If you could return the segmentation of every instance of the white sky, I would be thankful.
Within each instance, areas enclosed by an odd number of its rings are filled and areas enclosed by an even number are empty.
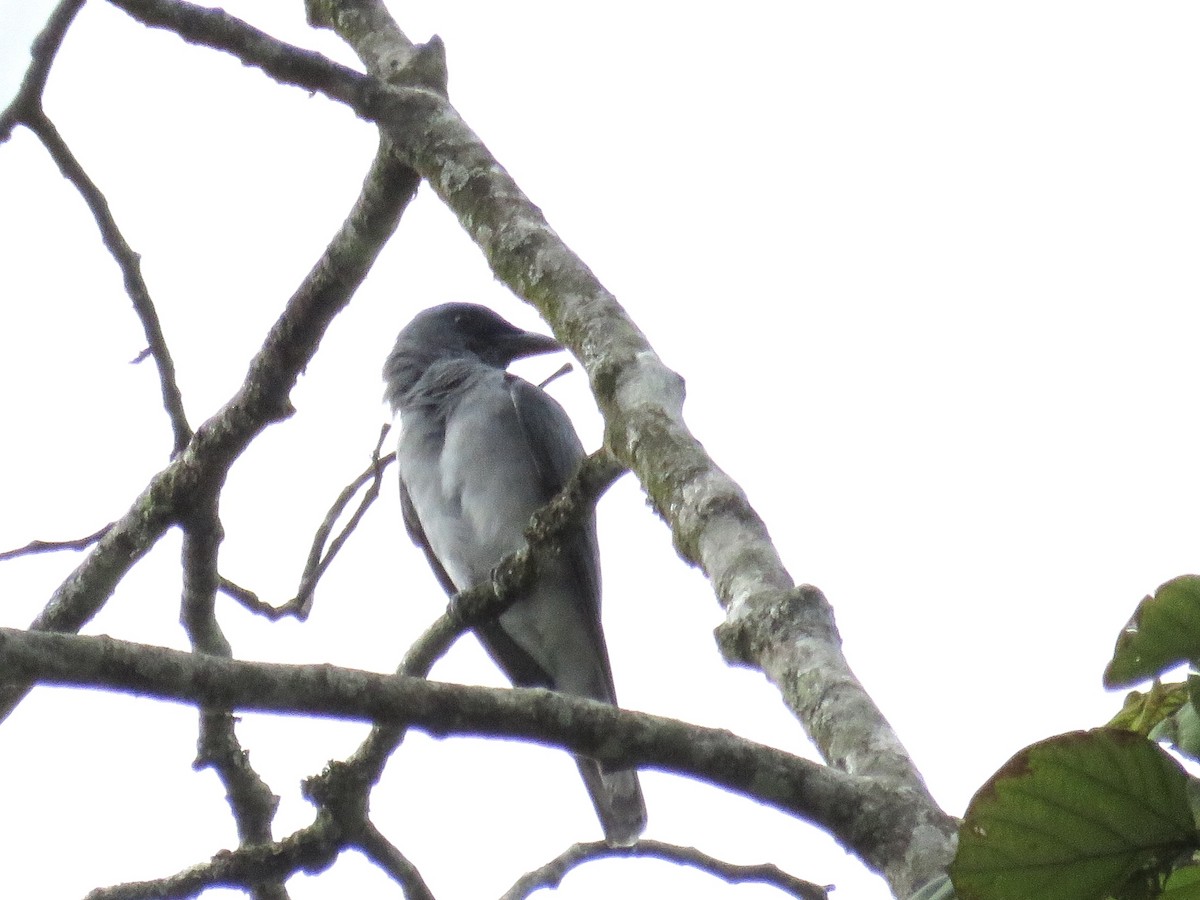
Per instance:
[[[688,378],[688,423],[762,513],[794,577],[819,585],[834,604],[850,662],[897,728],[945,809],[960,815],[975,788],[1021,746],[1054,733],[1103,723],[1121,702],[1098,683],[1116,635],[1139,599],[1169,577],[1199,568],[1198,312],[1200,11],[1188,3],[741,3],[705,10],[690,4],[394,3],[409,36],[447,40],[453,102],[569,243],[618,296],[668,364]],[[371,128],[339,107],[134,22],[98,1],[80,15],[53,73],[46,106],[141,255],[195,425],[236,389],[252,351],[349,208],[376,143]],[[0,548],[85,534],[121,514],[170,450],[153,369],[126,365],[144,346],[139,326],[83,204],[26,131],[0,148],[0,252],[8,326],[0,332],[5,431]],[[39,689],[0,730],[6,834],[5,883],[29,896],[74,897],[105,883],[167,875],[236,842],[215,775],[192,772],[194,713],[132,699]],[[530,328],[538,318],[493,282],[477,250],[425,190],[292,396],[299,415],[269,430],[234,467],[224,499],[222,573],[280,602],[293,592],[311,533],[340,487],[362,468],[384,415],[378,370],[397,330],[420,308],[454,298],[482,301]],[[373,798],[377,820],[443,899],[497,896],[520,873],[599,831],[569,759],[534,747],[411,737]],[[760,675],[724,668],[710,636],[722,616],[705,582],[675,558],[668,536],[628,477],[601,504],[608,636],[622,702],[809,753],[801,731]],[[265,624],[222,599],[221,619],[239,657],[389,670],[444,601],[402,528],[392,486],[324,583],[309,623]],[[856,900],[888,897],[884,884],[803,823],[682,778],[645,774],[651,837],[689,844],[738,862],[772,861]],[[296,783],[356,746],[364,727],[247,715],[239,734],[281,801],[278,835],[311,820]],[[178,621],[177,537],[171,536],[130,576],[87,632],[185,647]],[[555,895],[563,900],[670,892],[697,898],[778,896],[649,862],[618,862],[576,871]],[[69,553],[0,565],[0,625],[25,626],[78,559]],[[279,36],[351,62],[335,37],[306,29],[301,5],[228,0],[226,9]],[[394,895],[361,860],[343,859],[329,874],[288,884],[296,899]],[[0,0],[0,90],[16,84],[41,5]],[[440,679],[502,684],[481,651],[466,641],[434,672]],[[601,428],[580,374],[555,383],[590,448]],[[542,378],[558,363],[544,360],[523,369]]]

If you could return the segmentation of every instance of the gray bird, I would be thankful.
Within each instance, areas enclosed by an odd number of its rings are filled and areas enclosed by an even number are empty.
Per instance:
[[[506,371],[512,360],[563,349],[553,338],[518,328],[488,309],[475,304],[449,303],[423,311],[402,330],[384,368],[386,396],[401,423],[398,457],[403,518],[411,538],[424,552],[443,589],[451,595],[485,581],[502,558],[522,547],[531,515],[559,492],[585,455],[566,411],[542,389]],[[562,537],[562,554],[542,565],[535,583],[500,616],[477,626],[477,635],[491,657],[516,686],[539,686],[616,705],[616,696],[600,618],[600,575],[594,512],[582,527]],[[575,758],[609,844],[632,846],[645,826],[646,814],[636,769],[604,770],[594,759]]]

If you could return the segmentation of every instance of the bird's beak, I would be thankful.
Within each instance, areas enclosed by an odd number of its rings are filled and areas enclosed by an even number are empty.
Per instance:
[[[504,351],[509,361],[542,354],[561,351],[565,349],[557,340],[552,337],[535,332],[525,331],[518,331],[504,339]]]

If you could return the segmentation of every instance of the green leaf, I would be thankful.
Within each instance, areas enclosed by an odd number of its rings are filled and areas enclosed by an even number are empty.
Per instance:
[[[1200,900],[1200,867],[1192,865],[1178,869],[1168,878],[1164,890],[1160,896],[1160,900]]]
[[[1197,699],[1200,694],[1200,677],[1190,675],[1186,686],[1187,700],[1176,711],[1159,722],[1151,731],[1148,736],[1151,740],[1170,743],[1179,753],[1192,759],[1200,759],[1200,714],[1197,710]]]
[[[1182,662],[1200,658],[1200,575],[1184,575],[1171,580],[1160,586],[1152,597],[1148,596],[1139,604],[1133,616],[1117,639],[1113,657],[1104,672],[1104,685],[1110,688],[1127,687],[1157,676]]]
[[[1060,735],[1021,750],[984,785],[972,800],[960,833],[959,849],[949,871],[959,900],[1089,900],[1122,891],[1132,883],[1165,873],[1179,853],[1196,848],[1199,838],[1187,799],[1187,778],[1179,764],[1164,751],[1139,735],[1114,728]]]
[[[1169,718],[1188,702],[1191,690],[1190,684],[1181,682],[1164,684],[1156,679],[1148,692],[1131,691],[1126,697],[1121,711],[1107,723],[1107,727],[1125,729],[1155,739],[1152,735]]]

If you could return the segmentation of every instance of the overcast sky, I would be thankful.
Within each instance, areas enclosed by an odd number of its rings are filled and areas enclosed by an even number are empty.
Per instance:
[[[1197,388],[1200,14],[1191,3],[738,3],[702,10],[693,4],[412,2],[391,9],[412,39],[446,39],[452,101],[555,227],[623,303],[667,363],[688,379],[687,421],[764,517],[794,578],[821,586],[834,605],[849,661],[900,733],[945,809],[961,815],[973,791],[1018,748],[1053,733],[1102,724],[1121,703],[1099,684],[1114,638],[1141,597],[1172,576],[1200,568]],[[376,145],[372,128],[339,107],[91,2],[80,16],[54,69],[45,105],[141,255],[194,426],[229,399],[272,320],[346,214]],[[121,514],[171,450],[153,369],[127,364],[144,347],[140,327],[83,204],[26,131],[0,147],[0,257],[8,324],[0,333],[5,432],[0,548],[86,534]],[[215,775],[193,772],[195,714],[138,700],[39,688],[0,729],[6,819],[22,826],[7,842],[4,883],[67,898],[109,882],[165,876],[236,842]],[[291,596],[314,528],[341,487],[363,468],[385,414],[379,370],[396,332],[419,308],[449,300],[483,301],[524,326],[542,328],[535,313],[498,286],[450,214],[425,189],[293,394],[297,416],[268,430],[233,468],[223,503],[222,573],[278,602]],[[382,830],[421,868],[438,898],[498,896],[517,875],[599,830],[569,758],[537,747],[410,736],[372,802]],[[710,635],[722,614],[706,582],[675,557],[668,535],[628,476],[601,503],[606,629],[623,705],[722,727],[796,752],[812,751],[762,676],[724,667]],[[387,672],[444,602],[418,551],[406,542],[392,484],[322,586],[310,621],[268,624],[221,600],[221,619],[239,658],[339,664]],[[805,824],[714,789],[648,772],[649,835],[748,863],[770,861],[857,900],[886,898],[884,884]],[[296,783],[358,744],[362,726],[246,715],[239,734],[281,802],[279,836],[311,820]],[[87,631],[178,647],[178,536],[171,535],[132,573]],[[778,896],[652,863],[618,862],[575,872],[555,896],[564,900],[666,891],[699,898]],[[0,625],[26,626],[79,558],[66,553],[0,565]],[[306,28],[301,5],[227,0],[225,8],[280,37],[352,63],[334,36]],[[11,93],[45,4],[0,0],[0,90]],[[367,864],[346,858],[325,875],[288,884],[296,899],[394,895]],[[473,641],[463,641],[433,674],[448,681],[504,683]],[[553,384],[590,450],[602,430],[579,372]],[[519,370],[539,380],[559,364],[547,357]]]

